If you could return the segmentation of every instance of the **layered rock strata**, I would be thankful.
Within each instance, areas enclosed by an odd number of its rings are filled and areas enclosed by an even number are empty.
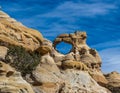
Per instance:
[[[0,12],[0,41],[1,45],[5,45],[10,44],[18,46],[22,46],[28,50],[33,51],[38,48],[41,44],[43,40],[43,38],[41,34],[37,31],[26,27],[20,23],[18,22],[14,19],[9,17],[10,16],[5,13],[1,11]]]

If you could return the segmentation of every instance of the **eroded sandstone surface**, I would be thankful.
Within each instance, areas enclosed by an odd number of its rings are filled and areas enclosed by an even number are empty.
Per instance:
[[[67,65],[67,61],[69,61],[69,65],[71,65],[72,64],[72,68],[73,67],[76,68],[80,68],[85,69],[81,67],[83,66],[83,67],[87,68],[86,67],[86,65],[89,69],[88,70],[91,74],[91,75],[98,83],[102,84],[102,83],[104,84],[105,83],[106,85],[107,81],[101,71],[101,64],[102,62],[100,57],[98,53],[95,49],[90,48],[86,43],[87,36],[86,32],[81,32],[77,31],[74,33],[68,34],[64,34],[57,36],[57,38],[55,39],[53,44],[56,49],[56,45],[61,42],[65,42],[71,44],[73,47],[71,51],[67,55],[63,55],[61,59],[60,57],[62,56],[59,57],[59,56],[55,58],[56,63],[60,61],[63,65],[61,66],[65,68],[70,67],[71,67],[71,66],[69,66]],[[80,67],[81,66],[76,65],[78,61],[79,64],[80,62],[82,66]],[[57,56],[57,54],[54,55]],[[65,67],[64,65],[65,63]],[[56,60],[57,59],[59,60]],[[71,64],[70,63],[71,61]],[[83,65],[82,64],[83,62]]]
[[[43,38],[41,34],[42,33],[40,33],[37,31],[26,27],[20,23],[18,22],[14,19],[9,17],[10,16],[5,13],[1,11],[0,12],[0,40],[3,45],[8,44],[17,45],[15,46],[19,45],[17,46],[22,46],[28,50],[31,50],[32,51],[38,48],[41,44],[43,40]]]
[[[21,75],[20,72],[15,71],[11,66],[1,61],[0,62],[0,93],[34,93],[33,89],[32,89],[31,85],[24,80]]]
[[[114,93],[120,93],[120,73],[119,73],[115,71],[112,72],[105,75],[105,76],[108,81],[108,84],[105,86]]]

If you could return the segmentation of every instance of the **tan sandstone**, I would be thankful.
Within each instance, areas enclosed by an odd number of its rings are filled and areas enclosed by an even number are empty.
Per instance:
[[[29,84],[24,80],[23,79],[21,76],[20,72],[16,72],[12,67],[5,63],[1,61],[0,62],[0,93],[22,93],[20,92],[25,93],[34,93],[31,86],[29,85],[31,84]]]
[[[43,40],[43,36],[40,34],[41,33],[37,31],[26,27],[22,25],[22,24],[11,18],[5,13],[1,11],[0,12],[0,42],[4,45],[10,44],[20,46],[22,46],[28,50],[34,51],[36,49],[40,46]]]

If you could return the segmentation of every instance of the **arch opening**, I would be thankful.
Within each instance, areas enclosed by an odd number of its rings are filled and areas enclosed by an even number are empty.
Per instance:
[[[67,54],[71,52],[73,46],[71,46],[73,45],[65,42],[61,42],[56,45],[56,49],[59,53],[63,54]]]

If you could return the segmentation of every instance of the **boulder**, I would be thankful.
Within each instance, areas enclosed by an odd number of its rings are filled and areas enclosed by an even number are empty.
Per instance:
[[[83,71],[74,70],[72,69],[68,69],[68,70],[63,71],[65,72],[61,72],[63,73],[65,77],[64,81],[65,79],[65,83],[64,85],[61,89],[60,93],[111,93],[109,90],[103,87],[102,87],[96,83],[96,81],[92,78],[91,77],[87,72]]]
[[[32,89],[31,85],[24,80],[23,79],[20,73],[20,72],[15,71],[11,66],[1,61],[0,62],[0,93],[34,93],[33,89]]]
[[[105,75],[107,79],[109,82],[109,84],[115,87],[120,87],[120,73],[119,73],[115,71],[114,71],[110,73]]]
[[[42,55],[40,63],[34,71],[33,70],[32,77],[34,77],[34,81],[35,81],[33,84],[33,86],[35,90],[35,92],[38,91],[42,91],[40,90],[45,91],[42,93],[57,93],[59,92],[55,92],[59,90],[59,87],[62,85],[59,83],[63,82],[61,78],[60,78],[61,76],[59,68],[57,67],[52,57],[50,56],[48,55],[50,54],[47,54],[43,56]]]
[[[108,85],[107,83],[105,87],[112,91],[112,93],[120,93],[120,73],[119,73],[115,71],[112,72],[108,74],[105,74],[106,79],[108,80]]]
[[[0,60],[5,60],[5,56],[7,55],[8,48],[4,46],[0,46]]]
[[[42,55],[44,55],[51,52],[51,47],[46,45],[42,45],[37,49],[35,50]]]
[[[89,69],[88,68],[84,63],[76,61],[68,60],[67,61],[63,61],[61,66],[62,66],[63,69],[75,69],[79,70],[88,71]]]

